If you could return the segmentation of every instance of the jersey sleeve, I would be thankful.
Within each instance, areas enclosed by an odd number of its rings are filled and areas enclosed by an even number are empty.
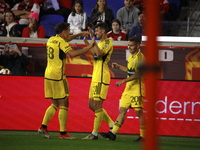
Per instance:
[[[99,45],[99,48],[103,51],[104,51],[105,54],[108,53],[108,52],[111,48],[113,44],[112,45],[112,40],[109,38],[105,40],[103,44]]]
[[[68,51],[72,50],[72,49],[69,44],[69,43],[63,41],[63,42],[60,43],[60,49],[66,54]]]

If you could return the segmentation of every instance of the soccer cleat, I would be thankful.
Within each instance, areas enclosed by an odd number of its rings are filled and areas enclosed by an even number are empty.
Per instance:
[[[134,142],[144,142],[144,138],[140,136],[139,137],[139,138],[135,140],[132,141]]]
[[[51,138],[46,128],[45,128],[41,126],[38,130],[38,133],[43,134],[45,138],[51,139],[49,138]]]
[[[71,136],[67,133],[63,135],[61,134],[59,134],[58,137],[60,139],[76,139],[76,138]]]
[[[101,136],[110,140],[115,141],[116,139],[116,135],[111,132],[105,133],[101,132],[100,134]]]
[[[90,134],[84,138],[81,139],[83,140],[98,140],[98,136],[92,135],[94,134]]]

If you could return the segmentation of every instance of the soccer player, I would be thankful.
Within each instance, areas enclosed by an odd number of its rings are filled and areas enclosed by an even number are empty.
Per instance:
[[[89,107],[95,114],[93,132],[84,138],[81,139],[86,140],[97,140],[98,138],[98,131],[100,127],[102,120],[103,120],[111,127],[114,123],[107,113],[102,107],[103,102],[106,98],[110,82],[110,73],[108,65],[108,63],[110,60],[111,55],[113,51],[113,46],[111,38],[107,38],[107,33],[108,27],[106,23],[100,23],[95,26],[95,33],[96,37],[101,41],[97,44],[95,41],[94,46],[90,51],[94,54],[94,59],[92,79],[89,92]],[[88,44],[87,39],[85,39],[86,46]]]
[[[47,109],[44,116],[41,127],[37,131],[42,134],[47,138],[51,138],[47,130],[47,127],[48,123],[51,119],[55,113],[57,109],[59,109],[58,118],[60,126],[60,133],[58,137],[60,139],[75,139],[75,137],[71,137],[66,131],[66,127],[68,115],[68,108],[69,104],[68,100],[69,94],[69,89],[65,74],[66,54],[68,54],[73,57],[80,55],[90,50],[94,43],[94,38],[92,38],[91,42],[85,48],[78,50],[72,50],[72,49],[69,45],[68,41],[69,41],[79,36],[85,36],[89,35],[89,32],[84,32],[74,35],[70,35],[70,24],[65,22],[64,22],[57,24],[55,28],[57,35],[49,38],[46,45],[47,49],[47,66],[45,72],[45,83],[44,81],[45,87],[45,98],[50,98],[52,103]]]
[[[131,54],[130,54],[128,58],[127,67],[120,65],[116,63],[112,63],[112,67],[121,70],[125,72],[127,72],[127,78],[120,80],[115,83],[116,86],[119,86],[125,83],[126,83],[126,86],[123,93],[122,94],[120,103],[120,107],[119,114],[116,120],[112,130],[107,133],[99,133],[105,138],[107,138],[114,141],[116,138],[116,134],[119,130],[124,122],[126,117],[126,113],[129,108],[131,108],[135,109],[136,114],[139,118],[140,124],[140,135],[138,139],[134,140],[134,142],[138,142],[143,141],[144,137],[144,123],[143,104],[143,99],[145,92],[144,82],[142,77],[142,73],[141,69],[139,69],[144,63],[144,57],[142,53],[141,53],[139,49],[140,45],[140,38],[139,38],[135,36],[129,39],[128,44],[128,48]]]

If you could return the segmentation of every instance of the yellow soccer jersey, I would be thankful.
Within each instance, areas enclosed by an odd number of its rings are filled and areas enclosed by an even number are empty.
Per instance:
[[[134,80],[133,80],[126,83],[126,86],[124,91],[123,94],[126,94],[136,96],[145,96],[145,90],[143,78],[139,78]],[[127,65],[128,72],[127,73],[127,77],[128,77],[136,73],[137,71],[138,73],[138,67],[144,63],[144,55],[139,51],[135,56],[131,55],[129,55]]]
[[[65,72],[66,54],[68,51],[72,49],[66,41],[58,35],[57,35],[49,38],[46,45],[47,51],[47,66],[45,72],[45,78],[48,79],[55,80],[59,80],[63,79],[63,75]]]
[[[111,39],[109,38],[105,39],[105,40],[98,43],[98,48],[99,46],[100,50],[103,50],[105,54],[104,56],[96,57],[95,58],[93,66],[93,70],[92,81],[95,82],[101,82],[105,84],[109,84],[110,82],[110,73],[108,65],[108,63],[110,60],[113,50],[113,44]]]

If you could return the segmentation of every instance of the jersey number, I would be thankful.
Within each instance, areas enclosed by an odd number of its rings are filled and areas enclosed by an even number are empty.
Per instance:
[[[52,47],[48,47],[47,50],[48,50],[47,53],[47,57],[50,59],[54,59],[54,49]]]

